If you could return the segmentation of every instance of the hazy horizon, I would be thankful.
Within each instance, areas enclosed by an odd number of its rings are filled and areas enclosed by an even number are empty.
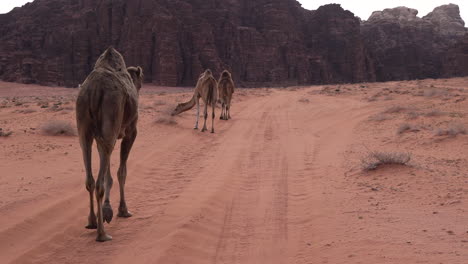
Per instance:
[[[448,1],[444,0],[427,1],[423,0],[404,1],[400,0],[383,0],[379,1],[359,0],[350,1],[338,0],[331,1],[323,0],[297,0],[302,4],[303,8],[310,10],[315,10],[319,7],[326,4],[336,3],[340,4],[343,8],[352,12],[363,20],[367,20],[373,11],[380,11],[387,8],[392,8],[400,6],[416,9],[419,11],[418,16],[423,17],[437,7],[442,5],[451,3],[456,4],[460,7],[461,18],[465,21],[465,27],[468,23],[468,2],[459,0],[452,0]],[[21,6],[33,0],[3,0],[0,4],[0,14],[8,13],[15,7]]]

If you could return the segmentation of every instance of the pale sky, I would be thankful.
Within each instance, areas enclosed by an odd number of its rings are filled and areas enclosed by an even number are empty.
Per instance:
[[[332,1],[322,0],[299,0],[304,8],[314,10],[322,5],[332,3],[339,3],[344,9],[349,10],[362,19],[366,21],[373,11],[379,11],[387,8],[391,8],[399,6],[405,6],[411,8],[417,9],[419,12],[418,16],[422,17],[433,10],[435,7],[446,4],[451,3],[457,4],[460,7],[461,15],[468,27],[468,0],[462,0],[417,0],[406,1],[398,0],[336,0]],[[9,12],[13,8],[17,6],[21,6],[28,2],[33,2],[30,0],[0,0],[0,14]]]

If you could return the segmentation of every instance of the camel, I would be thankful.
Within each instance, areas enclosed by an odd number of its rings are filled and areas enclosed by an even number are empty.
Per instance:
[[[200,107],[199,100],[201,97],[205,104],[204,113],[204,123],[203,127],[201,131],[203,132],[207,130],[206,125],[208,114],[207,112],[208,106],[212,106],[212,128],[211,133],[214,133],[214,127],[215,109],[217,98],[217,82],[213,76],[211,71],[212,70],[208,69],[200,75],[195,88],[193,96],[190,101],[184,103],[178,104],[174,111],[170,114],[173,116],[192,109],[196,104],[197,108],[197,112],[196,121],[194,129],[198,129],[199,118],[200,112]]]
[[[234,83],[232,79],[230,71],[224,70],[222,73],[218,82],[218,89],[219,99],[222,105],[222,110],[220,118],[222,120],[226,120],[231,119],[230,112],[230,110],[232,95],[234,92]]]
[[[80,145],[82,150],[86,174],[86,188],[89,193],[90,201],[90,208],[87,229],[97,229],[97,241],[104,242],[113,238],[104,231],[103,221],[110,223],[114,215],[109,200],[110,192],[113,182],[110,172],[110,158],[117,140],[122,139],[121,145],[120,164],[117,175],[120,187],[120,205],[118,211],[118,217],[129,217],[133,215],[128,211],[125,199],[124,189],[127,173],[126,163],[132,146],[137,135],[138,103],[139,91],[142,86],[143,78],[143,71],[141,67],[126,67],[123,56],[111,46],[99,57],[92,72],[88,76],[81,86],[76,103],[76,118]],[[91,160],[92,144],[95,139],[100,157],[100,167],[96,183],[92,175]],[[94,211],[93,194],[95,190],[97,205],[97,218]]]

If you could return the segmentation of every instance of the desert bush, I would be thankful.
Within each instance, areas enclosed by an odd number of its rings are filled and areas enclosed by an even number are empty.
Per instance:
[[[465,127],[461,124],[450,124],[448,128],[444,129],[440,128],[436,129],[434,132],[436,136],[449,136],[453,137],[459,135],[466,135],[467,133],[467,131]]]
[[[397,130],[397,134],[401,134],[405,132],[415,132],[420,131],[420,128],[414,125],[409,124],[407,123],[403,123],[405,124],[401,124]]]
[[[0,137],[7,137],[11,136],[13,132],[9,131],[4,131],[1,127],[0,129]]]
[[[374,115],[370,117],[369,116],[369,121],[374,121],[379,122],[387,120],[388,120],[392,119],[388,116],[384,114],[376,114],[378,115]]]
[[[308,103],[311,101],[309,99],[305,98],[301,98],[297,101],[303,103]]]
[[[361,159],[361,165],[363,169],[367,171],[376,169],[380,166],[385,165],[407,165],[411,159],[411,153],[389,152],[385,152],[373,151]]]
[[[408,108],[400,106],[394,106],[390,107],[383,111],[383,113],[387,114],[400,113],[405,111],[409,109]]]
[[[448,91],[440,89],[432,88],[434,89],[430,89],[424,90],[424,94],[422,94],[426,97],[431,97],[444,96],[448,95]]]
[[[41,126],[41,131],[42,129],[43,134],[51,136],[61,136],[59,135],[68,136],[74,136],[77,134],[75,129],[71,123],[67,121],[59,120],[51,120]]]

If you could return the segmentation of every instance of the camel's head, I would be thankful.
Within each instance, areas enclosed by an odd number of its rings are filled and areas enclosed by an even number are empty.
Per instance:
[[[212,76],[212,71],[210,69],[206,69],[204,73],[202,74],[205,76]]]
[[[137,67],[128,67],[127,70],[129,73],[135,86],[139,91],[142,86],[144,80],[143,69],[139,66]]]
[[[183,112],[185,104],[183,103],[181,103],[177,105],[175,109],[171,112],[171,116],[174,116],[180,114],[182,112]]]
[[[222,78],[231,78],[231,74],[228,70],[224,70],[221,75]]]

